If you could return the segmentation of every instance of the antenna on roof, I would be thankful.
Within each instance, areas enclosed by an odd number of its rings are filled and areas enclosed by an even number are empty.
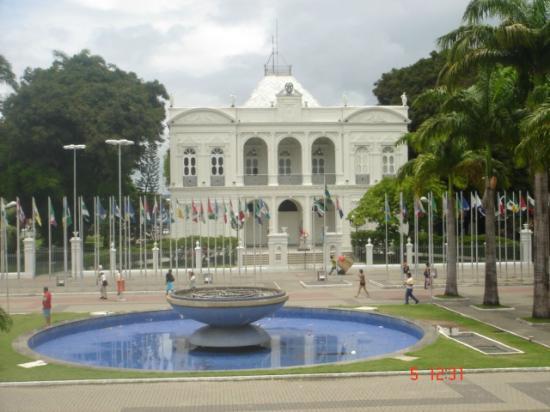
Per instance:
[[[279,76],[292,76],[292,66],[287,64],[283,65],[279,65],[279,57],[278,24],[278,19],[276,19],[275,26],[275,36],[272,35],[272,51],[264,67],[264,75],[266,76],[270,75]]]

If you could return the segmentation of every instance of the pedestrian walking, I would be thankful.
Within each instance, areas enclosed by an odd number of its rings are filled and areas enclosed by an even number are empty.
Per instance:
[[[44,287],[43,290],[42,307],[43,313],[46,323],[47,327],[51,325],[51,318],[52,300],[52,296],[48,289],[48,287]]]
[[[169,269],[165,276],[166,288],[166,295],[173,293],[174,289],[174,283],[175,279],[172,273],[172,269]]]
[[[363,269],[361,269],[360,268],[358,277],[359,279],[359,288],[355,297],[359,297],[361,290],[364,290],[368,298],[370,296],[366,288],[366,278]]]
[[[189,279],[189,285],[190,289],[195,289],[196,285],[196,277],[193,271],[189,271],[188,273]]]
[[[107,289],[108,283],[106,275],[102,269],[102,267],[100,264],[99,269],[99,273],[98,277],[100,289],[100,299],[107,300]]]
[[[426,266],[423,274],[424,276],[424,289],[428,289],[429,286],[431,286],[431,277],[432,271],[431,273],[430,263],[426,263]]]
[[[334,270],[335,274],[338,274],[337,267],[337,263],[335,258],[334,255],[332,255],[330,256],[331,266],[332,266],[330,271],[329,274],[330,276]]]
[[[407,274],[410,270],[408,263],[406,258],[404,258],[402,265],[402,271],[404,276],[406,277]]]
[[[121,297],[123,292],[125,291],[125,280],[123,277],[123,276],[119,270],[117,270],[115,276],[117,291],[117,296]]]
[[[409,304],[409,298],[412,298],[415,302],[418,305],[419,301],[413,294],[414,281],[412,275],[409,270],[409,272],[407,272],[407,279],[404,283],[406,287],[405,304]]]

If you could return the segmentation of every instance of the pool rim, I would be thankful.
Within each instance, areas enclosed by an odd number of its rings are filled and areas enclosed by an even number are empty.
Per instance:
[[[213,374],[236,374],[240,372],[283,371],[293,369],[302,369],[323,366],[344,365],[387,358],[391,359],[409,352],[415,351],[434,343],[438,337],[438,333],[432,324],[424,321],[412,320],[403,317],[351,308],[337,308],[290,306],[284,306],[285,309],[314,310],[341,312],[349,312],[355,315],[359,314],[399,320],[422,332],[423,336],[414,344],[393,352],[352,360],[306,365],[297,365],[285,367],[271,368],[229,369],[195,370],[183,370],[173,371],[148,369],[124,368],[90,365],[53,358],[35,351],[29,346],[29,340],[34,336],[45,331],[74,324],[82,323],[88,320],[98,318],[90,315],[82,318],[62,321],[51,326],[33,330],[17,337],[12,343],[12,347],[16,352],[35,360],[42,360],[49,364],[56,364],[71,367],[76,367],[94,370],[126,372],[171,374],[175,375],[186,374],[198,374],[202,375]],[[119,312],[113,314],[103,315],[98,317],[116,317],[129,315],[172,311],[172,309],[160,309],[158,310]]]

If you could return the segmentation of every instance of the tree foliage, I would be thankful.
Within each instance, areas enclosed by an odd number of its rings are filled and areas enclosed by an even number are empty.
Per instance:
[[[393,68],[390,72],[383,73],[380,79],[375,82],[373,92],[381,105],[401,105],[401,93],[406,92],[409,102],[413,102],[424,90],[432,89],[436,87],[439,73],[446,63],[445,55],[432,50],[429,58],[423,58],[411,65],[400,69]],[[410,107],[409,116],[411,120],[410,130],[415,131],[422,122],[436,112],[437,107],[432,105],[425,105],[421,107]]]
[[[144,194],[156,194],[159,190],[160,166],[160,160],[158,156],[158,146],[154,143],[147,143],[144,154],[140,160],[138,166],[139,176],[137,180],[136,185],[139,191]]]
[[[2,182],[4,196],[9,198],[20,197],[24,204],[28,204],[30,196],[35,196],[43,217],[47,206],[46,196],[50,195],[54,200],[73,192],[73,153],[61,147],[68,144],[87,144],[86,149],[77,153],[77,187],[79,193],[103,195],[116,193],[118,189],[118,176],[117,151],[105,143],[105,139],[127,139],[135,141],[135,145],[122,148],[122,171],[123,191],[127,193],[132,189],[131,175],[144,151],[143,142],[156,143],[160,141],[165,117],[164,102],[168,97],[164,87],[156,81],[144,82],[134,73],[121,70],[100,57],[85,50],[71,57],[59,52],[54,53],[55,59],[49,68],[27,69],[16,92],[5,100],[0,127],[0,178]],[[61,210],[59,199],[55,209]]]

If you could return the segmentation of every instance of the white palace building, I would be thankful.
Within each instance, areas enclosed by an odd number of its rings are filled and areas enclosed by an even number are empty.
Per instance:
[[[222,209],[230,200],[236,212],[240,199],[243,204],[260,198],[268,205],[270,218],[259,224],[250,216],[238,234],[240,245],[262,254],[262,262],[271,265],[298,263],[298,256],[304,256],[304,249],[322,251],[318,245],[313,249],[312,244],[325,244],[327,255],[351,252],[350,233],[353,229],[345,216],[354,209],[369,186],[378,182],[383,176],[392,175],[407,161],[407,146],[395,146],[395,142],[406,133],[409,121],[405,95],[402,106],[350,106],[345,103],[341,106],[322,106],[292,75],[291,66],[266,65],[264,76],[243,106],[213,107],[169,108],[170,188],[172,202],[181,205],[202,204],[206,215],[208,199]],[[172,237],[183,237],[191,234],[237,236],[237,232],[221,219],[194,224],[191,219],[176,219],[172,227]],[[326,184],[333,201],[323,219],[312,209],[315,200],[323,197]],[[336,207],[336,198],[344,214],[342,219]]]

